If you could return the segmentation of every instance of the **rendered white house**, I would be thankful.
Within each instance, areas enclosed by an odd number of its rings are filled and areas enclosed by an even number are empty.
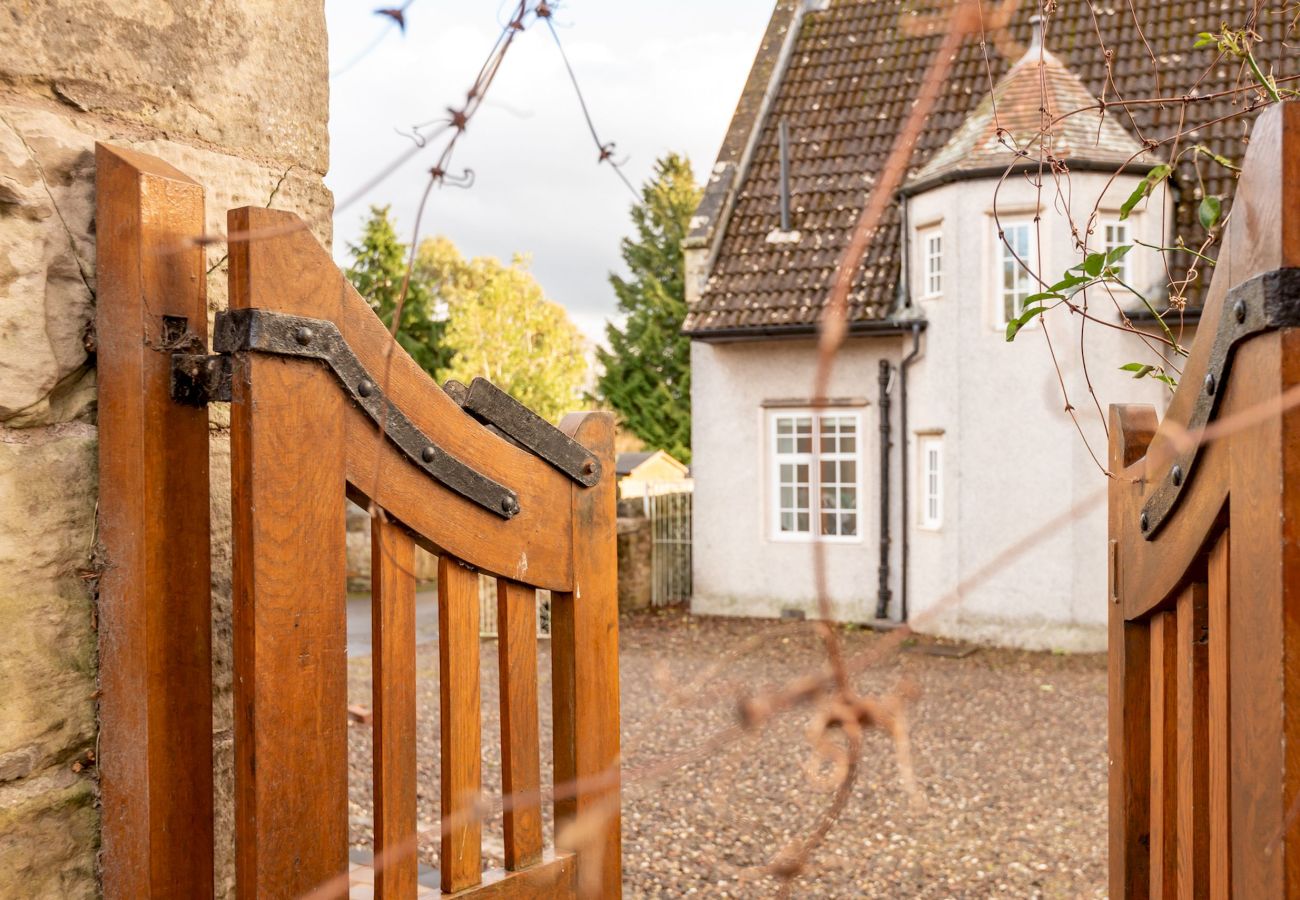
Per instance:
[[[822,403],[814,405],[815,332],[837,261],[938,43],[934,23],[903,22],[903,6],[862,0],[779,1],[687,241],[688,334],[692,340],[695,613],[749,616],[817,615],[811,543],[822,540],[835,618],[855,622],[908,621],[918,632],[1040,649],[1105,649],[1107,560],[1104,408],[1110,403],[1144,402],[1163,407],[1169,388],[1119,369],[1150,354],[1136,336],[1107,328],[1135,309],[1093,289],[1085,368],[1079,352],[1080,318],[1058,308],[1007,343],[1006,323],[1040,287],[1016,255],[1051,283],[1089,252],[1137,242],[1163,247],[1188,230],[1189,174],[1182,169],[1123,220],[1120,207],[1161,158],[1145,149],[1133,129],[1165,125],[1154,112],[1137,124],[1115,107],[1056,124],[1046,151],[1066,176],[1039,175],[1041,118],[1095,105],[1100,85],[1085,82],[1052,48],[1089,24],[1087,3],[1063,0],[1044,40],[1029,20],[1033,7],[989,48],[994,90],[978,45],[963,47],[945,94],[914,151],[908,176],[857,271],[851,296],[849,332]],[[1139,247],[1120,262],[1125,281],[1163,299],[1168,281],[1164,256]],[[1189,345],[1195,316],[1188,311],[1180,341]],[[1019,161],[1009,144],[1029,151]]]

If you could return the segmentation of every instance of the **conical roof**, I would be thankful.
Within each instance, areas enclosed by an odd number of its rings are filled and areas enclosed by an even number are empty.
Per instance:
[[[1027,52],[1003,77],[950,138],[909,181],[909,187],[1004,169],[1020,159],[1037,164],[1040,156],[1077,165],[1081,162],[1116,168],[1130,161],[1149,163],[1143,156],[1144,146],[1127,131],[1110,110],[1096,111],[1097,101],[1081,81],[1060,59],[1035,41]]]

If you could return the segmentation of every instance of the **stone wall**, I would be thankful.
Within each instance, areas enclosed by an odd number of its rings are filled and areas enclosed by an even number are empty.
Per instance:
[[[271,203],[303,214],[322,240],[329,240],[332,199],[321,181],[328,163],[328,72],[324,15],[321,0],[286,3],[276,0],[9,0],[0,7],[0,439],[0,787],[0,896],[76,898],[97,896],[98,808],[93,754],[96,743],[96,658],[94,580],[96,453],[95,371],[86,336],[96,301],[93,144],[101,139],[162,157],[206,186],[209,232],[223,234],[228,207]],[[233,895],[231,772],[229,477],[228,410],[216,405],[211,411],[213,504],[214,728],[218,789],[216,896]],[[210,313],[226,305],[225,246],[208,246]]]
[[[629,612],[647,609],[652,603],[652,537],[649,520],[642,515],[620,515],[617,520],[617,548],[619,612]]]

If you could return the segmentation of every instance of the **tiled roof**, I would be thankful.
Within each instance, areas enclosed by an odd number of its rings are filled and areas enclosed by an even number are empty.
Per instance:
[[[780,1],[693,228],[692,239],[704,244],[723,223],[718,252],[701,297],[688,314],[684,330],[701,337],[733,331],[812,328],[820,314],[840,255],[940,40],[949,0],[830,0],[827,8],[804,13],[764,121],[756,122],[761,99],[772,86],[760,79],[760,70],[774,71],[775,46],[797,0]],[[1223,59],[1198,81],[1216,57],[1213,49],[1192,49],[1198,31],[1216,31],[1224,21],[1238,27],[1248,8],[1232,0],[1132,0],[1104,5],[1098,0],[1060,0],[1048,24],[1045,43],[1093,97],[1115,101],[1194,93],[1199,97],[1250,84],[1250,73],[1235,61]],[[1037,4],[1030,0],[984,2],[988,58],[975,38],[966,42],[953,65],[951,76],[915,147],[909,175],[915,176],[988,96],[989,90],[1027,50]],[[891,205],[856,274],[850,299],[850,324],[865,328],[888,319],[897,301],[899,254],[897,205]],[[1109,109],[1137,141],[1170,136],[1178,130],[1183,103],[1137,104]],[[1194,247],[1203,234],[1196,223],[1197,174],[1189,153],[1176,172],[1179,232]],[[1255,49],[1259,58],[1289,72],[1282,38],[1290,19],[1274,4],[1264,5],[1254,26],[1265,38]],[[1184,136],[1239,163],[1250,119],[1241,117]],[[792,230],[799,236],[779,234],[778,128],[784,117],[790,133]],[[1208,122],[1241,109],[1245,93],[1199,101],[1185,109],[1187,123]],[[1201,174],[1210,193],[1231,194],[1231,172],[1202,159]],[[737,136],[746,137],[759,127],[749,165],[741,172]],[[1109,84],[1106,52],[1112,56]]]
[[[1109,109],[1098,115],[1067,115],[1097,103],[1078,77],[1054,53],[1033,45],[1003,77],[950,138],[910,180],[909,188],[913,190],[958,174],[1004,169],[1018,157],[1036,161],[1039,157],[1096,164],[1113,171],[1137,159],[1155,159],[1119,122],[1117,112]],[[1044,134],[1044,110],[1051,129]]]

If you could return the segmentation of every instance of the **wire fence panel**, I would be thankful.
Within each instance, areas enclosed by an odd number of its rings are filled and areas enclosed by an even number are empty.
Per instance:
[[[652,535],[651,550],[652,589],[651,602],[655,607],[688,601],[692,594],[692,535],[693,493],[688,490],[647,492],[645,502]]]

